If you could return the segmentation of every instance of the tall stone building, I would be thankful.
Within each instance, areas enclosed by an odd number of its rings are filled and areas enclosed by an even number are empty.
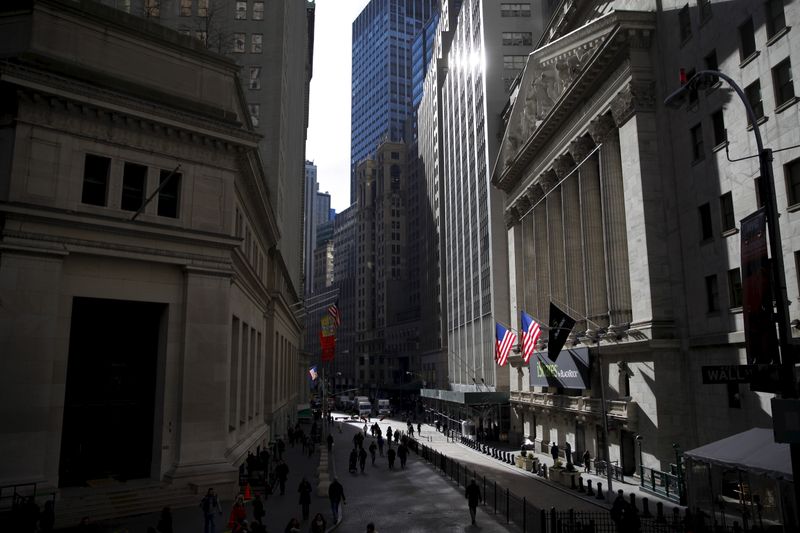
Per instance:
[[[447,387],[427,390],[424,395],[455,420],[471,420],[479,430],[490,431],[497,436],[508,428],[508,372],[498,370],[493,357],[495,342],[495,322],[509,324],[506,236],[502,226],[503,194],[489,186],[491,167],[499,147],[500,113],[507,100],[507,88],[524,66],[526,58],[542,31],[549,10],[544,2],[509,3],[497,1],[466,0],[462,2],[442,1],[435,57],[428,71],[420,114],[420,152],[425,159],[428,194],[437,232],[430,235],[439,245],[439,281],[442,285],[444,326],[446,333]]]
[[[0,128],[0,302],[0,348],[4,365],[0,385],[0,485],[36,483],[39,491],[60,488],[64,508],[79,514],[82,502],[71,498],[69,488],[92,482],[106,491],[127,480],[142,480],[142,491],[173,490],[197,501],[190,486],[233,488],[246,453],[284,433],[303,397],[305,366],[299,351],[300,326],[288,307],[298,299],[291,269],[277,246],[283,231],[260,147],[261,138],[251,121],[237,63],[151,21],[86,1],[36,0],[24,5],[0,6],[0,115],[5,117]]]
[[[336,290],[341,323],[337,330],[336,352],[332,367],[332,385],[337,392],[356,387],[356,335],[358,303],[356,297],[356,287],[358,272],[357,264],[358,236],[358,204],[354,204],[335,216],[333,241],[334,251],[334,264],[333,285]]]
[[[549,302],[556,302],[579,321],[562,355],[580,359],[585,368],[579,381],[543,380],[538,353],[527,366],[517,356],[509,369],[514,410],[513,435],[542,445],[569,442],[578,458],[585,449],[593,456],[617,461],[625,475],[668,469],[676,460],[675,447],[685,450],[753,427],[771,427],[771,394],[751,391],[746,383],[703,385],[701,366],[745,364],[739,222],[760,207],[758,159],[750,158],[756,148],[741,100],[722,81],[690,93],[680,110],[667,109],[661,102],[679,86],[679,68],[721,70],[742,86],[756,113],[765,145],[776,150],[773,166],[790,304],[798,301],[798,230],[796,185],[800,180],[797,150],[777,150],[798,145],[798,107],[790,69],[800,49],[786,34],[800,15],[797,4],[780,2],[586,2],[564,1],[528,62],[507,126],[491,182],[503,192],[509,248],[510,312],[515,329],[522,309],[546,324]],[[800,317],[797,304],[789,306],[792,320]],[[602,419],[608,414],[607,439]]]

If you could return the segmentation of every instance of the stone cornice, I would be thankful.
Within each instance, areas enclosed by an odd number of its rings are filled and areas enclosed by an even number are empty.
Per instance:
[[[620,127],[637,112],[652,112],[655,108],[655,89],[653,81],[639,80],[634,80],[624,87],[611,102],[611,113],[616,126]]]
[[[202,114],[195,114],[111,90],[101,88],[82,82],[18,64],[2,63],[0,67],[0,80],[13,84],[21,88],[21,95],[32,99],[45,98],[52,104],[58,104],[68,111],[82,114],[93,112],[113,120],[120,120],[146,126],[156,131],[160,129],[180,132],[189,138],[199,139],[208,144],[221,146],[256,148],[261,138],[259,134],[244,129],[241,123],[215,119]]]

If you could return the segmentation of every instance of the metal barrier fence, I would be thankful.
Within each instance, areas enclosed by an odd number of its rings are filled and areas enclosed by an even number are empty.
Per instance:
[[[720,533],[737,533],[743,531],[737,524],[732,527],[722,527],[706,524],[704,520],[687,512],[682,515],[676,507],[670,515],[665,514],[661,502],[655,505],[656,514],[652,515],[646,498],[641,502],[643,511],[639,512],[634,496],[630,494],[630,507],[637,510],[625,522],[614,522],[609,511],[585,512],[571,510],[559,511],[554,508],[547,510],[541,509],[531,503],[523,496],[518,495],[484,475],[413,439],[409,439],[409,448],[458,485],[459,489],[465,488],[473,478],[480,488],[483,499],[482,505],[488,514],[499,515],[500,520],[515,526],[524,533]]]
[[[641,466],[641,488],[647,491],[667,498],[672,501],[679,502],[681,498],[680,491],[680,482],[678,476],[673,474],[652,469],[647,467]]]

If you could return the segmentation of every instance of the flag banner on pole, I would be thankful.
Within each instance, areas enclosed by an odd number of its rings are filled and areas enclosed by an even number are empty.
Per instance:
[[[496,349],[495,358],[498,365],[502,367],[506,364],[510,350],[517,341],[517,335],[512,331],[507,329],[500,324],[496,322]]]
[[[570,389],[586,389],[591,387],[590,372],[590,356],[588,347],[581,347],[562,350],[556,359],[551,361],[546,355],[540,352],[536,353],[530,363],[530,386],[555,387]]]
[[[548,356],[551,361],[555,361],[565,344],[568,337],[576,322],[567,314],[551,302],[550,305]]]
[[[521,311],[521,322],[522,326],[521,330],[522,342],[522,351],[523,361],[527,364],[535,350],[536,344],[542,333],[540,326],[533,318],[523,311]]]
[[[338,306],[338,298],[332,305],[327,308],[328,312],[333,319],[337,327],[341,325],[341,317],[340,312]]]
[[[334,337],[336,333],[336,329],[335,320],[332,316],[328,315],[323,315],[320,320],[320,324],[321,330],[322,335],[326,337]]]
[[[317,366],[314,366],[309,369],[309,375],[312,382],[316,380],[318,377]]]
[[[321,360],[322,362],[334,360],[335,348],[335,340],[336,340],[334,336],[325,336],[320,332]]]
[[[779,364],[778,346],[773,308],[773,297],[771,287],[771,279],[767,245],[766,216],[763,208],[741,220],[741,250],[742,304],[746,352],[748,364]]]

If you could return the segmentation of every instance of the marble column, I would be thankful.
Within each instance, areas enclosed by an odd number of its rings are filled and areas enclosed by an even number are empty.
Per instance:
[[[561,189],[557,184],[560,178],[558,172],[552,170],[545,173],[544,185],[547,191],[546,207],[547,211],[547,235],[549,240],[550,300],[561,306],[566,302],[566,280],[565,263],[563,243],[564,239],[563,220],[563,211]],[[560,163],[559,168],[564,172],[566,163]]]
[[[532,209],[523,221],[523,238],[525,242],[525,305],[524,310],[538,320],[545,320],[541,306],[539,295],[543,293],[547,296],[549,288],[541,284],[541,274],[537,267],[537,257],[539,253],[547,253],[540,248],[541,244],[536,237],[537,229],[534,210],[542,207],[537,205],[544,196],[544,192],[540,184],[533,184],[526,193]]]
[[[583,162],[579,169],[579,181],[581,212],[581,232],[583,243],[583,258],[584,262],[583,271],[585,283],[586,303],[587,329],[595,329],[599,326],[604,327],[608,325],[608,308],[605,255],[605,247],[603,236],[602,199],[601,201],[598,155],[595,153]]]
[[[609,313],[611,325],[619,325],[631,322],[631,297],[624,195],[624,189],[619,137],[619,132],[610,115],[604,115],[597,118],[590,126],[590,133],[597,144],[601,144],[600,153],[600,173],[603,204],[604,234],[606,246],[608,289]]]
[[[573,316],[577,320],[573,333],[584,331],[588,328],[584,317],[588,315],[586,304],[586,291],[584,275],[584,257],[581,215],[582,208],[580,194],[580,167],[577,172],[563,183],[565,204],[564,215],[565,237],[565,255],[567,259],[567,287],[568,305],[581,316]],[[570,142],[569,151],[576,164],[580,165],[594,147],[592,141],[584,136]]]
[[[537,312],[541,313],[547,310],[549,305],[550,289],[550,277],[549,254],[550,252],[548,238],[547,209],[546,200],[537,205],[533,211],[533,227],[532,232],[534,241],[535,257],[535,269],[537,293]],[[541,320],[547,321],[546,317]]]

